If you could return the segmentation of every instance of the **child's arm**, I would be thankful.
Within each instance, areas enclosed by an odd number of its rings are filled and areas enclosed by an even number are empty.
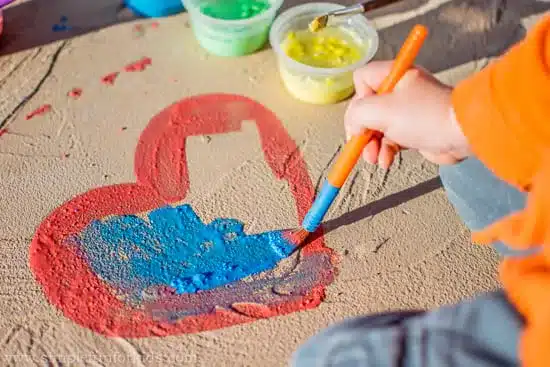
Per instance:
[[[523,366],[550,366],[550,53],[550,16],[547,17],[520,43],[499,60],[471,78],[459,84],[453,93],[453,103],[458,121],[470,144],[471,149],[496,175],[529,192],[526,209],[502,220],[473,236],[477,242],[488,243],[499,240],[518,248],[541,246],[541,254],[526,258],[505,260],[501,267],[501,279],[510,299],[525,318],[526,325],[521,342],[520,354]]]

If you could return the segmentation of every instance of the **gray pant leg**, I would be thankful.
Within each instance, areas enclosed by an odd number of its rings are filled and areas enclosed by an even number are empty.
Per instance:
[[[360,366],[377,367],[505,367],[518,365],[517,349],[522,320],[501,292],[493,292],[456,305],[442,307],[434,311],[424,312],[391,313],[351,319],[326,329],[306,342],[294,355],[291,363],[292,367],[356,367]]]
[[[439,171],[440,177],[448,197],[459,215],[469,229],[473,231],[477,231],[512,213],[524,209],[526,201],[526,194],[521,192],[512,186],[499,179],[491,172],[477,158],[470,158],[458,164],[440,167]],[[524,256],[536,253],[539,249],[515,250],[501,242],[493,243],[494,248],[503,256]]]

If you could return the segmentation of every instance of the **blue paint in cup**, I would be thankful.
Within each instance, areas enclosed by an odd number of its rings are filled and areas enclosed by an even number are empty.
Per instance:
[[[181,0],[125,0],[125,5],[140,16],[149,17],[161,17],[168,16],[179,13],[185,9]]]

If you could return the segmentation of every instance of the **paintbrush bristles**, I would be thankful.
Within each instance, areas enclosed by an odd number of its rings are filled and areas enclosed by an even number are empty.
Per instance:
[[[312,32],[316,32],[326,27],[326,26],[328,22],[328,15],[325,15],[317,17],[309,24],[309,30]]]

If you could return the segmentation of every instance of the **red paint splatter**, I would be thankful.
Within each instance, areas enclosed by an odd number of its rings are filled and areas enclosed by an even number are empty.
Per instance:
[[[51,111],[52,106],[49,104],[45,104],[26,115],[26,120],[29,120],[37,116],[43,115],[50,111]]]
[[[152,61],[151,58],[147,57],[143,57],[143,58],[126,66],[125,66],[124,70],[128,72],[133,72],[142,71],[146,69],[146,67],[152,65]]]
[[[113,85],[116,79],[119,74],[119,72],[112,72],[102,77],[101,80],[102,83],[108,85]]]
[[[2,128],[4,129],[0,129],[0,137],[3,136],[3,135],[8,133],[8,129],[6,128]]]
[[[155,28],[154,29],[158,28],[160,24],[158,23],[160,22],[153,22],[150,24],[151,28]]]
[[[67,95],[72,98],[77,99],[82,95],[83,90],[80,88],[74,88],[70,91],[69,91]]]
[[[76,197],[54,210],[38,227],[30,247],[30,265],[36,279],[42,286],[49,301],[60,309],[66,317],[81,325],[106,335],[128,337],[164,336],[210,330],[317,307],[324,298],[324,288],[334,280],[336,260],[333,251],[325,246],[322,234],[301,251],[300,267],[310,268],[308,272],[298,274],[297,279],[305,284],[306,288],[284,297],[273,295],[260,305],[249,302],[246,296],[254,283],[243,282],[230,289],[224,287],[207,292],[168,297],[159,304],[147,304],[142,308],[134,308],[117,298],[111,288],[94,274],[71,243],[72,236],[78,233],[93,220],[112,215],[125,215],[148,211],[184,199],[190,186],[186,156],[186,139],[191,136],[222,134],[241,130],[242,120],[256,121],[265,158],[275,177],[287,181],[295,200],[299,220],[302,220],[313,200],[314,190],[306,165],[296,145],[275,115],[260,104],[245,97],[235,95],[217,94],[189,98],[168,107],[152,119],[141,135],[135,154],[135,169],[137,183],[115,185],[93,189]],[[235,311],[213,307],[206,311],[181,317],[177,321],[165,320],[152,316],[152,311],[158,311],[160,307],[183,302],[193,308],[217,297],[222,300],[226,297],[238,297],[234,302]]]

